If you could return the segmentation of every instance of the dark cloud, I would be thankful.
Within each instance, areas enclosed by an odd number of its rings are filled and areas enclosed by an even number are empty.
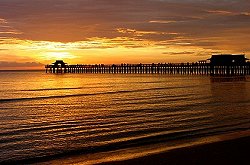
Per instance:
[[[4,61],[0,61],[0,65],[2,68],[15,67],[40,67],[44,66],[44,64],[37,62],[12,62]]]
[[[188,55],[195,54],[195,52],[183,51],[185,52],[164,52],[161,54],[172,55]]]
[[[160,42],[157,45],[167,45],[171,44],[195,46],[206,48],[222,49],[231,47],[238,50],[246,50],[248,46],[244,43],[249,43],[250,39],[250,32],[249,28],[250,24],[250,1],[246,0],[222,0],[220,1],[214,0],[140,0],[54,0],[1,0],[0,3],[1,8],[0,12],[0,31],[4,32],[4,30],[1,24],[8,24],[12,29],[5,30],[5,34],[0,32],[0,36],[13,36],[22,39],[49,41],[71,42],[78,41],[86,41],[90,38],[95,37],[113,39],[119,37],[126,37],[132,41],[135,39]],[[122,33],[116,29],[128,29]],[[243,29],[249,29],[243,32],[239,32]],[[231,40],[235,39],[234,34],[238,40]],[[134,30],[134,32],[129,31],[129,29]],[[128,48],[131,43],[127,43]],[[223,47],[217,46],[222,45]]]

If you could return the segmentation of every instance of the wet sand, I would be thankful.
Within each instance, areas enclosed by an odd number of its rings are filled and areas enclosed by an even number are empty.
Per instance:
[[[141,164],[146,165],[176,165],[190,164],[191,165],[213,165],[217,164],[222,165],[238,165],[249,164],[250,160],[249,150],[250,148],[250,136],[236,137],[237,138],[232,137],[235,136],[231,134],[224,137],[223,141],[220,140],[216,142],[202,144],[186,147],[175,149],[165,152],[149,155],[142,157],[134,158],[129,160],[117,161],[112,161],[103,163],[99,163],[99,165],[126,165],[130,164],[137,165]]]
[[[153,144],[154,148],[145,146],[140,148],[141,152],[138,153],[138,149],[128,149],[116,151],[91,154],[70,155],[57,158],[52,158],[52,160],[41,160],[40,163],[34,162],[32,163],[44,165],[51,164],[58,164],[62,165],[69,164],[79,164],[88,165],[92,164],[105,165],[170,165],[180,165],[184,164],[193,165],[225,165],[236,165],[249,164],[250,160],[249,152],[250,146],[250,131],[244,131],[238,132],[201,138],[194,140],[185,140],[180,143],[179,142],[171,146],[167,146],[167,148],[158,149],[166,144],[154,145]]]

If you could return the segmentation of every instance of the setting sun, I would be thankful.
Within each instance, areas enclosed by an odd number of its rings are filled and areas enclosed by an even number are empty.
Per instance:
[[[75,56],[68,52],[48,52],[44,53],[44,59],[47,60],[53,60],[51,61],[56,60],[64,59],[68,60],[66,59],[71,59],[75,58]]]

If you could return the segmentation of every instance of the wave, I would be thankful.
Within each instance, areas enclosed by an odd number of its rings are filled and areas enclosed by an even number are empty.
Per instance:
[[[2,137],[6,137],[10,136],[14,138],[13,139],[17,140],[15,136],[17,136],[21,135],[26,136],[28,132],[29,133],[35,133],[33,132],[49,134],[50,133],[70,132],[71,133],[75,131],[77,132],[86,131],[89,133],[93,131],[94,133],[95,134],[109,132],[104,128],[110,127],[108,128],[113,128],[109,130],[111,131],[117,131],[116,127],[130,130],[132,127],[137,128],[141,126],[145,127],[144,126],[146,123],[148,126],[153,125],[155,125],[154,126],[163,124],[163,121],[162,122],[160,121],[165,119],[164,124],[171,124],[171,122],[172,121],[166,120],[172,118],[174,116],[179,116],[179,119],[174,122],[173,124],[177,123],[186,122],[192,123],[191,122],[197,121],[197,122],[206,120],[207,121],[211,116],[212,115],[205,114],[202,116],[198,116],[185,117],[185,115],[175,114],[167,114],[163,115],[157,115],[152,119],[146,119],[148,120],[143,119],[143,116],[139,116],[133,117],[135,119],[131,122],[127,122],[122,120],[120,120],[116,118],[121,118],[121,116],[112,116],[108,118],[105,122],[101,122],[90,120],[91,121],[86,121],[86,119],[84,123],[78,121],[74,122],[70,122],[61,124],[38,125],[37,125],[26,127],[22,127],[13,129],[3,130],[0,132],[0,136]],[[0,137],[0,143],[5,142],[6,144],[8,138],[4,140]],[[123,118],[127,118],[125,117],[129,115],[124,115]],[[102,132],[103,127],[104,129],[106,131]],[[115,118],[118,120],[113,120]]]
[[[9,102],[26,101],[36,100],[47,99],[65,98],[71,97],[88,96],[102,95],[115,94],[126,93],[143,92],[157,90],[163,90],[178,89],[185,88],[198,87],[196,86],[183,86],[181,87],[166,87],[150,88],[144,89],[132,90],[128,90],[112,91],[96,93],[86,93],[82,94],[64,95],[46,96],[37,97],[25,98],[16,98],[4,99],[0,99],[0,103]]]
[[[83,154],[87,154],[105,152],[123,149],[143,146],[148,145],[164,143],[178,140],[191,139],[206,137],[214,135],[229,133],[233,132],[249,130],[249,127],[244,126],[245,123],[249,125],[249,121],[247,122],[243,122],[230,125],[229,124],[220,126],[205,127],[203,128],[185,129],[173,131],[152,132],[148,134],[135,137],[132,136],[128,138],[119,135],[118,137],[124,137],[122,138],[118,138],[113,140],[103,141],[101,143],[93,144],[90,146],[83,146],[78,148],[72,149],[65,148],[60,150],[51,148],[43,149],[43,155],[39,155],[38,151],[36,156],[27,155],[25,158],[0,160],[0,163],[15,163],[19,164],[34,163],[40,161],[44,161],[58,158],[68,156]],[[142,131],[138,132],[139,135]],[[107,135],[110,136],[115,136],[113,135]],[[244,125],[241,127],[242,123]],[[75,140],[78,141],[78,139]],[[131,131],[134,132],[136,131]],[[89,137],[92,138],[94,137]]]
[[[88,85],[97,85],[99,86],[92,86],[76,87],[60,88],[45,88],[33,89],[17,90],[11,90],[14,91],[20,91],[24,92],[35,91],[49,91],[64,90],[70,90],[81,89],[96,88],[100,88],[111,87],[110,83],[105,83],[108,85],[104,85],[104,83],[93,83]],[[147,82],[131,82],[129,83],[140,84],[153,84],[162,83],[166,81],[152,81],[154,82],[149,81]],[[116,81],[116,85],[119,84],[119,85],[126,84],[128,83],[126,82],[121,82],[117,83]],[[5,90],[0,90],[1,91],[7,91]],[[103,86],[100,86],[98,85],[102,85]]]
[[[37,91],[53,91],[66,90],[70,90],[85,89],[98,88],[102,88],[111,87],[109,86],[91,86],[87,87],[76,87],[62,88],[48,88],[34,89],[21,90],[17,90],[20,91],[24,92]]]
[[[79,89],[83,89],[83,87],[72,87],[70,88],[49,88],[35,89],[21,90],[19,91],[43,91],[56,90],[70,90]]]

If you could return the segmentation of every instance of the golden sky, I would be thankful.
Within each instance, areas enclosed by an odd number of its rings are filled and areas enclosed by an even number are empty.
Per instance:
[[[232,54],[246,54],[249,58],[250,50],[250,0],[244,0],[142,0],[0,0],[0,69],[32,69],[43,68],[44,64],[52,63],[55,59],[61,59],[71,64],[90,64],[103,63],[107,64],[118,63],[138,63],[193,62],[209,58],[213,54],[231,53]]]

